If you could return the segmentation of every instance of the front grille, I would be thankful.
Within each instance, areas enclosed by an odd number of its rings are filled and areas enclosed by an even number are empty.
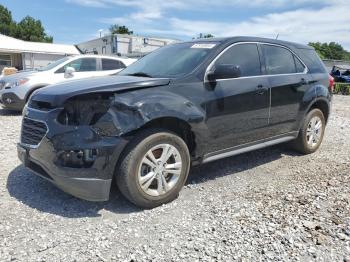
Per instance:
[[[24,144],[33,146],[37,146],[41,141],[47,132],[47,127],[45,123],[27,118],[23,118],[22,124],[21,139],[21,143]]]

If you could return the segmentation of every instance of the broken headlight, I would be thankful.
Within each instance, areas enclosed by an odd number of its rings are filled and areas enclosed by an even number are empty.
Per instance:
[[[58,118],[58,122],[63,125],[74,126],[90,126],[98,135],[105,136],[115,136],[119,133],[117,129],[113,122],[113,117],[109,110],[114,97],[113,95],[109,94],[89,94],[75,97],[69,100],[65,103],[63,111],[59,114]]]

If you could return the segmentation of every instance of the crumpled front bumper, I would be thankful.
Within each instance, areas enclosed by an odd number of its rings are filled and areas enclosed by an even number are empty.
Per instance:
[[[46,134],[38,145],[28,145],[21,142],[17,145],[18,156],[24,165],[36,174],[48,180],[64,191],[79,198],[91,201],[105,201],[109,199],[110,189],[115,167],[119,157],[127,142],[124,138],[118,137],[101,137],[95,134],[93,130],[87,126],[83,127],[69,126],[60,125],[56,120],[61,109],[56,109],[49,111],[40,111],[35,109],[25,108],[24,117],[34,120],[46,123],[48,130]],[[89,167],[69,166],[59,161],[59,157],[66,152],[71,153],[94,149],[97,155]]]

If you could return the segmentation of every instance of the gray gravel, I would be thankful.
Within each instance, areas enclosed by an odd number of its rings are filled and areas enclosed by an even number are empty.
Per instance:
[[[332,116],[326,131],[324,143],[317,153],[306,156],[298,155],[282,145],[222,160],[193,169],[188,183],[176,201],[156,209],[143,211],[128,203],[116,189],[112,190],[110,201],[102,203],[91,203],[71,197],[44,180],[33,175],[21,166],[16,154],[16,142],[19,135],[21,117],[0,109],[0,261],[7,261],[176,261],[258,261],[350,261],[350,97],[335,96]]]

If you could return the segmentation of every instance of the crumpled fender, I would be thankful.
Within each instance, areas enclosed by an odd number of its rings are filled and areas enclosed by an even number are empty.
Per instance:
[[[201,123],[205,117],[205,112],[201,110],[188,100],[183,97],[167,91],[159,91],[155,94],[151,94],[146,91],[140,90],[137,92],[131,92],[123,94],[116,94],[109,111],[115,118],[117,122],[117,127],[121,130],[123,134],[134,130],[142,126],[155,119],[165,117],[172,117],[180,119],[187,122],[193,127]]]
[[[203,144],[199,141],[205,141],[207,131],[205,131],[207,128],[204,123],[205,117],[205,112],[199,107],[195,105],[184,97],[178,95],[166,90],[161,90],[149,92],[146,88],[145,90],[138,90],[137,92],[117,93],[111,103],[111,105],[107,113],[109,120],[113,121],[114,125],[118,130],[118,135],[120,136],[136,130],[150,122],[150,121],[166,117],[172,117],[184,121],[190,125],[192,131],[196,134],[195,139],[197,143],[195,144]]]

